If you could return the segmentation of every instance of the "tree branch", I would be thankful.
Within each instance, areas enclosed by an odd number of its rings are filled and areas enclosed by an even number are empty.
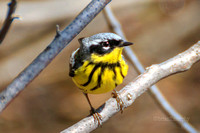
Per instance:
[[[17,3],[16,0],[11,0],[11,1],[8,5],[9,9],[8,10],[7,16],[4,22],[2,29],[0,31],[0,45],[2,43],[11,25],[14,19],[16,19],[19,17],[13,16],[13,14],[15,11]]]
[[[195,63],[200,60],[200,41],[187,50],[168,60],[164,62],[159,64],[155,64],[147,68],[145,72],[137,77],[134,81],[131,82],[122,89],[119,92],[119,94],[124,103],[126,107],[130,106],[134,101],[134,100],[147,90],[147,89],[160,80],[170,75],[185,71],[189,69]],[[93,116],[88,116],[72,126],[61,132],[62,133],[76,132],[81,133],[90,132],[97,128],[98,127],[98,123],[94,121],[94,120]],[[113,98],[111,98],[107,101],[100,107],[98,109],[99,112],[102,117],[102,123],[106,121],[115,114],[120,111],[117,104],[116,100]]]
[[[172,117],[174,121],[172,122],[175,122],[182,127],[188,132],[195,133],[199,132],[198,131],[182,117],[170,104],[160,91],[158,87],[156,85],[152,85],[154,86],[151,86],[148,92],[150,92],[151,96],[153,96],[154,100],[158,103],[163,111],[168,115]],[[112,30],[118,34],[125,39],[126,38],[121,27],[120,23],[119,23],[114,15],[111,10],[109,6],[107,6],[104,11],[105,16],[109,26],[111,29]],[[128,57],[131,61],[133,65],[136,69],[139,74],[144,72],[145,70],[144,68],[137,57],[133,50],[129,47],[125,47],[125,52]]]
[[[52,60],[55,56],[59,54],[64,47],[68,45],[73,38],[80,33],[80,32],[98,13],[112,0],[92,0],[89,4],[63,31],[59,32],[59,33],[43,52],[37,57],[36,58],[26,69],[21,72],[7,88],[0,93],[0,111],[2,111],[11,100],[18,94],[47,66]]]

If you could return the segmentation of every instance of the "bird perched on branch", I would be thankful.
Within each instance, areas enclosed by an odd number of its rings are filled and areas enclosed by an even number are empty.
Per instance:
[[[80,46],[77,50],[72,53],[70,60],[70,69],[69,74],[72,78],[74,82],[80,90],[82,90],[87,99],[91,109],[91,114],[93,115],[94,119],[98,121],[98,125],[101,125],[101,115],[93,107],[89,99],[88,94],[96,94],[105,93],[113,90],[113,95],[117,101],[121,111],[123,111],[123,102],[119,97],[117,91],[115,90],[116,86],[122,83],[124,78],[127,74],[128,69],[128,65],[126,63],[123,58],[122,51],[124,46],[128,46],[134,43],[124,41],[120,36],[113,33],[100,33],[90,37],[82,38],[78,39]]]

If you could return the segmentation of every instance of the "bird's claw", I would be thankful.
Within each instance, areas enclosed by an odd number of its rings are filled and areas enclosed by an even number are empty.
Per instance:
[[[102,117],[93,107],[90,112],[94,119],[94,122],[98,121],[96,122],[98,122],[98,126],[101,127],[102,127]]]
[[[115,90],[113,90],[112,94],[113,98],[115,98],[117,102],[117,104],[120,109],[120,110],[122,114],[125,107],[125,105],[123,101],[120,97],[119,93]]]

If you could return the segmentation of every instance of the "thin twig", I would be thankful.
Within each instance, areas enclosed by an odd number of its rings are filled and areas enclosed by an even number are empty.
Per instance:
[[[162,79],[169,76],[169,75],[176,74],[179,72],[182,72],[190,69],[193,64],[200,60],[200,41],[187,50],[166,61],[159,64],[155,64],[148,68],[146,70],[143,74],[139,75],[135,80],[131,82],[122,89],[119,92],[120,97],[123,101],[125,106],[127,107],[131,105],[137,97],[138,97],[143,93],[151,86]],[[81,133],[90,132],[92,131],[98,127],[98,123],[94,120],[93,116],[88,116],[77,123],[68,128],[61,132],[62,133],[72,133],[70,132]],[[116,101],[114,98],[111,98],[103,104],[98,110],[100,114],[102,117],[102,124],[115,114],[120,111],[120,110]],[[195,129],[193,133],[198,133]]]
[[[153,97],[155,100],[160,106],[163,111],[173,118],[174,122],[175,122],[182,127],[188,132],[193,133],[197,133],[197,130],[182,117],[169,103],[167,100],[160,91],[156,85],[154,85],[150,87],[149,91],[153,96]],[[112,30],[118,34],[125,39],[126,38],[121,27],[120,23],[119,23],[114,15],[111,10],[109,6],[107,6],[104,11],[105,16],[108,23]],[[133,50],[129,47],[125,47],[125,51],[127,56],[128,56],[132,63],[134,67],[135,67],[139,74],[144,72],[145,70],[144,68],[137,57]]]
[[[14,17],[13,14],[15,11],[17,3],[16,0],[11,0],[11,1],[8,5],[9,9],[8,7],[8,11],[7,16],[5,20],[1,30],[0,31],[0,45],[2,43],[11,25],[14,19],[16,19],[19,17]]]
[[[60,32],[60,35],[55,37],[54,39],[42,53],[24,70],[21,72],[7,88],[0,93],[0,111],[2,111],[11,100],[18,94],[47,66],[52,60],[56,55],[58,55],[61,50],[68,45],[73,38],[80,33],[80,32],[87,24],[91,22],[94,18],[111,0],[93,0],[69,25],[64,30]]]

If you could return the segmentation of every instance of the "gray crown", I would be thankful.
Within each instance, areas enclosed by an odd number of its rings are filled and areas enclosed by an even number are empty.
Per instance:
[[[123,40],[119,35],[112,33],[98,33],[100,34],[96,34],[92,36],[84,38],[81,40],[83,45],[87,47],[90,47],[92,45],[97,45],[101,42],[105,42],[109,40],[115,40],[120,41],[118,40]]]

